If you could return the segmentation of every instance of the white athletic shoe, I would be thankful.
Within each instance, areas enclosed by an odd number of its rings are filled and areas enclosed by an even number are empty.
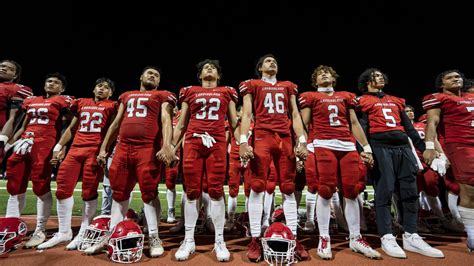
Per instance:
[[[382,250],[388,255],[392,257],[399,258],[406,258],[406,254],[398,244],[396,240],[396,237],[391,234],[386,234],[381,238]]]
[[[175,254],[175,256],[176,260],[181,261],[187,260],[191,254],[193,254],[195,251],[195,243],[193,239],[185,239]]]
[[[350,237],[349,247],[355,252],[360,253],[369,258],[374,259],[379,259],[382,257],[380,253],[372,248],[362,237],[361,235],[351,238]]]
[[[170,208],[169,210],[168,208],[167,223],[175,223],[177,221],[175,215],[175,210],[174,208]]]
[[[311,233],[315,232],[316,226],[314,221],[309,221],[308,219],[305,223],[305,225],[303,229],[304,232]]]
[[[230,254],[228,250],[224,241],[219,241],[214,244],[214,248],[213,251],[215,251],[217,259],[220,262],[226,262],[230,260]]]
[[[325,260],[328,260],[332,259],[332,253],[331,248],[330,237],[328,236],[324,237],[321,236],[320,235],[319,240],[317,251],[318,256]]]
[[[444,258],[444,255],[442,251],[438,249],[436,249],[432,247],[427,243],[416,233],[411,234],[407,233],[403,233],[403,246],[405,250],[418,253],[427,256],[435,258]]]
[[[153,257],[158,257],[164,254],[164,249],[162,245],[162,242],[159,237],[158,233],[156,233],[149,236],[149,240],[150,256]]]
[[[39,245],[45,241],[46,237],[46,236],[44,231],[40,229],[40,230],[37,229],[30,238],[25,244],[24,247],[27,248],[33,248]]]
[[[99,242],[92,246],[91,246],[84,250],[84,253],[88,255],[91,255],[96,254],[102,252],[103,249],[106,248],[107,245],[110,238],[110,233],[107,234],[107,235],[102,238]]]
[[[74,238],[71,242],[70,241],[66,247],[66,250],[77,250],[78,248],[79,242],[79,238],[80,234],[82,234],[80,231]]]
[[[37,246],[37,249],[41,250],[42,249],[48,249],[53,247],[63,242],[67,242],[71,240],[72,238],[72,230],[68,230],[70,231],[67,233],[62,233],[58,232],[54,234],[52,238],[45,242]]]

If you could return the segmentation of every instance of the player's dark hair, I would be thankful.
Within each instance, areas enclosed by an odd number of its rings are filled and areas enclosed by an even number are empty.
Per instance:
[[[265,59],[269,57],[270,57],[274,59],[278,62],[277,58],[272,54],[267,54],[259,58],[256,65],[255,70],[256,75],[260,78],[262,77],[262,72],[258,70],[262,67],[262,66]]]
[[[366,92],[368,91],[368,87],[367,83],[375,81],[375,75],[374,77],[375,72],[381,72],[384,78],[385,84],[388,84],[388,76],[377,68],[369,68],[362,72],[358,79],[358,89],[362,92]]]
[[[318,87],[317,82],[317,77],[318,73],[323,72],[321,71],[328,72],[334,77],[333,87],[335,87],[337,82],[336,81],[339,76],[335,70],[330,66],[322,65],[320,65],[314,69],[311,77],[312,85],[315,89],[316,88]]]
[[[115,90],[115,83],[110,79],[106,77],[100,77],[102,78],[98,78],[95,82],[95,86],[96,86],[101,83],[105,82],[108,83],[108,84],[112,91],[112,94]]]
[[[454,69],[450,70],[448,70],[444,71],[437,76],[435,82],[435,86],[438,91],[442,91],[443,79],[444,77],[450,73],[454,73],[452,72],[458,73],[461,77],[464,83],[465,79],[465,77],[463,73],[458,70]]]
[[[405,108],[409,108],[412,112],[415,112],[415,110],[413,106],[407,104],[405,107]]]
[[[206,64],[210,64],[214,66],[218,72],[219,78],[217,81],[217,84],[219,84],[219,82],[222,78],[222,68],[221,68],[219,60],[207,59],[203,59],[205,60],[200,61],[196,66],[198,70],[197,73],[197,77],[200,83],[202,83],[200,76],[204,67]]]
[[[15,65],[15,79],[13,79],[13,83],[14,82],[18,83],[21,79],[22,69],[21,65],[15,61],[7,59],[3,59],[5,60],[1,60],[0,63],[7,62],[11,63],[11,64]]]
[[[67,81],[65,76],[57,72],[53,73],[51,73],[47,75],[46,76],[46,80],[50,78],[55,78],[59,79],[62,83],[63,90],[65,90],[67,86]]]
[[[141,73],[143,74],[146,70],[150,69],[154,69],[154,70],[158,71],[158,74],[159,72],[161,78],[162,74],[162,70],[159,68],[155,66],[150,65],[145,67],[144,67]]]

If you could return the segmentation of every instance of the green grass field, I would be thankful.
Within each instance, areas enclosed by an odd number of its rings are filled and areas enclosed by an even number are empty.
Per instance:
[[[36,214],[36,197],[31,189],[31,183],[30,181],[26,199],[26,206],[22,214],[27,215]],[[6,205],[9,195],[6,189],[6,180],[0,180],[0,217],[6,214]],[[80,181],[76,186],[76,190],[74,193],[74,200],[73,215],[81,215],[82,210],[81,185]],[[137,185],[134,189],[130,206],[133,209],[138,212],[143,206],[139,189]],[[167,210],[166,193],[166,188],[165,184],[160,184],[159,189],[159,196],[161,203],[163,215],[166,215]],[[180,205],[182,194],[182,185],[177,185],[176,188],[177,192],[176,205],[176,215],[180,217],[181,213]],[[239,196],[238,197],[238,202],[237,213],[244,211],[245,197],[243,194],[243,187],[241,187]],[[53,196],[53,202],[52,215],[57,216],[56,205],[56,199],[54,195],[57,183],[53,182],[51,184]],[[102,196],[102,183],[99,186],[99,194],[97,214],[100,214],[100,212],[102,201],[101,194]],[[281,204],[282,198],[277,187],[276,192],[276,205]],[[303,192],[300,208],[305,208],[305,192]],[[224,187],[226,193],[228,190],[228,186]],[[373,195],[369,193],[369,199],[373,197]],[[372,186],[367,189],[372,190]]]

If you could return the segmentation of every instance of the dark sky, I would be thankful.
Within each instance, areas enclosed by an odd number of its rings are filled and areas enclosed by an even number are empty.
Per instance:
[[[427,5],[413,1],[288,1],[179,1],[145,3],[127,0],[125,4],[95,5],[76,5],[64,2],[61,6],[40,4],[8,8],[17,12],[2,12],[3,35],[0,42],[0,58],[14,59],[22,64],[24,71],[22,83],[33,87],[36,94],[41,94],[45,75],[56,70],[67,76],[69,84],[66,94],[90,98],[94,80],[105,75],[117,82],[118,93],[138,88],[140,72],[145,65],[156,65],[163,69],[161,88],[177,92],[180,87],[197,84],[195,64],[204,58],[219,59],[223,68],[222,84],[237,87],[240,81],[253,78],[256,60],[263,54],[273,53],[278,57],[280,69],[278,78],[294,81],[302,91],[310,90],[310,78],[313,68],[321,64],[332,65],[340,75],[337,89],[356,92],[358,74],[368,67],[378,67],[390,76],[386,92],[405,98],[419,109],[421,97],[432,91],[435,77],[442,70],[458,68],[471,78],[472,45],[467,41],[472,33],[471,9],[451,1]]]

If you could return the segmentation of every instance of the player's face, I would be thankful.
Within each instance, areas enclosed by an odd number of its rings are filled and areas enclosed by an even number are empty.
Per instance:
[[[211,64],[208,63],[203,66],[200,76],[201,80],[206,81],[212,80],[216,80],[220,79],[217,68],[212,64]]]
[[[99,99],[100,100],[108,99],[112,94],[112,90],[109,83],[105,81],[96,85],[93,91],[95,97]]]
[[[273,75],[277,74],[278,70],[278,64],[275,58],[271,57],[266,57],[263,62],[261,67],[259,69],[260,72],[270,74],[268,75]]]
[[[55,77],[51,77],[47,79],[46,79],[44,88],[47,94],[50,95],[57,95],[61,94],[64,90],[62,81]]]
[[[459,73],[455,72],[453,72],[446,74],[442,79],[442,83],[441,88],[444,90],[452,91],[456,91],[460,90],[463,86],[463,81],[462,77]]]
[[[317,73],[316,81],[318,86],[324,87],[328,87],[333,85],[333,83],[335,80],[331,73],[327,71],[322,70]]]
[[[382,89],[385,85],[385,79],[383,73],[379,72],[380,71],[375,71],[372,75],[372,81],[370,81],[370,83],[374,88],[378,89]]]
[[[411,108],[407,107],[405,107],[405,111],[407,115],[410,120],[414,120],[415,119],[415,115],[413,110]]]
[[[0,80],[3,80],[10,81],[16,78],[16,66],[10,62],[6,61],[5,61],[1,63],[0,64]]]
[[[143,73],[140,79],[142,84],[146,86],[144,87],[150,87],[157,88],[160,82],[160,74],[157,70],[153,69],[146,69]]]

